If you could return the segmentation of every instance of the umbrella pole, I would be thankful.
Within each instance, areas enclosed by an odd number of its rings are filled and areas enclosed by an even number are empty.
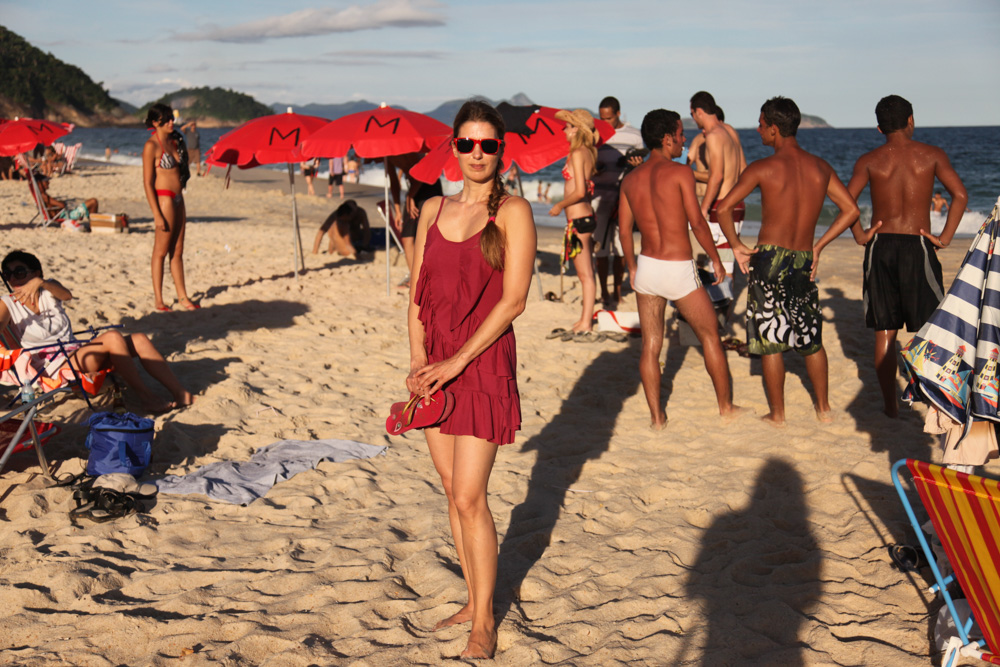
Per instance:
[[[385,169],[384,190],[384,197],[386,216],[385,243],[386,259],[385,257],[386,275],[386,294],[388,298],[391,294],[391,285],[390,264],[389,260],[390,250],[391,219],[392,213],[389,207],[389,166],[388,157],[384,157],[383,160]]]
[[[43,222],[42,226],[45,227],[51,222],[51,218],[49,217],[48,210],[42,199],[41,192],[35,180],[33,171],[25,153],[21,153],[23,159],[30,179],[32,184],[32,190],[39,195],[36,199],[36,205],[42,218]]]
[[[292,163],[287,163],[290,185],[290,190],[292,198],[293,245],[293,271],[297,284],[299,279],[299,268],[304,269],[304,260],[302,253],[301,237],[299,231],[297,208],[297,204],[294,185],[294,173]]]

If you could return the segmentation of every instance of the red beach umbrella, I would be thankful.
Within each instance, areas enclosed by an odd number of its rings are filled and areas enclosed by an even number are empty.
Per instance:
[[[536,106],[517,106],[501,103],[498,107],[507,127],[504,137],[504,162],[506,167],[515,162],[523,173],[533,173],[565,157],[568,151],[568,145],[563,130],[565,123],[555,118],[555,113],[560,109]],[[449,142],[444,142],[436,147],[409,172],[412,176],[424,182],[433,182],[443,174],[448,180],[457,181],[463,179],[456,160],[452,152]],[[600,136],[599,145],[614,135],[615,129],[608,123],[595,118],[595,126]]]
[[[0,123],[0,156],[10,156],[27,153],[33,149],[39,144],[50,145],[57,139],[70,133],[75,125],[68,123],[58,123],[44,120],[22,119],[14,119]],[[37,192],[34,174],[25,155],[24,160],[29,178],[32,182],[32,189]],[[48,220],[48,215],[39,197],[36,204],[44,220]]]
[[[286,113],[269,115],[251,120],[223,135],[206,154],[206,162],[211,165],[235,165],[244,170],[264,164],[287,163],[292,200],[293,236],[294,255],[293,269],[297,281],[300,268],[304,268],[304,256],[299,229],[294,183],[293,163],[300,162],[306,159],[301,151],[303,141],[314,132],[327,125],[330,121],[324,118],[293,113],[290,107]]]
[[[44,120],[22,119],[16,119],[0,124],[0,155],[11,156],[33,150],[37,144],[50,145],[57,139],[70,133],[74,126],[68,123],[58,123]]]
[[[216,165],[235,165],[244,169],[264,164],[294,163],[306,160],[300,151],[303,140],[330,123],[328,119],[289,112],[260,117],[247,122],[223,135],[212,147],[207,161]]]
[[[352,146],[357,155],[364,158],[380,158],[417,152],[427,152],[451,134],[451,128],[439,121],[423,114],[383,105],[376,109],[350,114],[333,121],[307,138],[303,143],[302,152],[307,157],[318,157],[332,155],[346,155]],[[387,297],[391,292],[391,283],[389,259],[390,239],[390,228],[386,222],[386,285]],[[388,213],[388,165],[386,161],[385,209]]]
[[[359,157],[374,158],[428,151],[451,133],[451,129],[443,123],[423,114],[406,110],[383,106],[376,109],[347,115],[331,122],[304,141],[303,152],[307,157],[320,157],[328,155],[345,155],[352,146]]]

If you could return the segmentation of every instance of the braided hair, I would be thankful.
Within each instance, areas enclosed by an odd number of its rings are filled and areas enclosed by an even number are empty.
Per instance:
[[[495,270],[503,270],[506,240],[503,232],[496,223],[495,219],[501,203],[507,194],[502,173],[503,167],[501,148],[500,158],[494,173],[491,193],[487,201],[489,220],[480,237],[480,249],[486,262]],[[453,137],[458,138],[460,128],[467,122],[486,122],[493,126],[499,139],[503,138],[505,131],[504,121],[496,109],[486,102],[479,100],[467,100],[460,109],[455,118],[453,126]]]

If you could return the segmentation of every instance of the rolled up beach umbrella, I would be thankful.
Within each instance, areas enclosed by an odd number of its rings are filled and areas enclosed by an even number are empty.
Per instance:
[[[535,105],[517,106],[501,103],[497,108],[504,120],[506,130],[504,137],[504,168],[508,169],[514,163],[523,173],[534,173],[565,157],[568,152],[568,144],[563,131],[566,123],[554,117],[559,109]],[[462,175],[449,143],[445,141],[434,147],[429,154],[410,171],[411,176],[424,182],[432,183],[442,176],[451,181],[462,181]],[[615,129],[608,123],[595,118],[595,126],[600,136],[599,145],[614,135]]]
[[[331,155],[345,155],[352,147],[358,156],[364,158],[381,158],[418,152],[427,152],[451,134],[451,128],[437,120],[423,114],[402,109],[395,109],[383,104],[379,108],[347,115],[331,122],[313,134],[303,142],[303,153],[307,158]],[[391,292],[391,282],[389,257],[390,241],[390,231],[386,228],[386,283],[387,297]],[[385,208],[389,212],[388,161],[385,161],[386,179],[384,194]]]
[[[932,405],[966,428],[974,421],[984,420],[999,421],[998,404],[999,391],[997,368],[1000,355],[1000,249],[996,246],[1000,233],[1000,199],[990,215],[984,222],[970,248],[951,287],[935,311],[902,351],[907,384],[903,397],[908,402],[921,401]]]
[[[232,165],[245,169],[267,164],[287,164],[292,202],[293,242],[293,271],[297,281],[299,271],[304,268],[304,256],[299,228],[294,182],[294,164],[306,160],[301,151],[302,142],[313,133],[331,122],[324,118],[293,113],[290,107],[286,113],[259,117],[243,124],[222,136],[206,154],[206,163],[217,166]]]

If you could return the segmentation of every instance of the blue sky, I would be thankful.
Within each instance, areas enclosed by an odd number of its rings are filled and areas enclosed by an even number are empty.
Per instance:
[[[913,102],[917,125],[1000,125],[1000,3],[995,0],[708,0],[681,3],[665,1],[509,0],[502,2],[411,0],[348,0],[342,1],[176,0],[160,3],[113,0],[0,0],[0,23],[38,47],[82,68],[116,97],[139,105],[184,86],[220,86],[248,93],[263,103],[334,103],[363,98],[427,112],[443,101],[478,94],[499,100],[523,91],[536,103],[559,107],[596,106],[605,94],[619,97],[626,117],[637,125],[646,111],[660,106],[686,114],[690,94],[703,89],[712,92],[733,125],[755,127],[760,103],[778,93],[795,99],[804,113],[819,115],[838,128],[874,126],[874,106],[880,97],[894,92]]]

